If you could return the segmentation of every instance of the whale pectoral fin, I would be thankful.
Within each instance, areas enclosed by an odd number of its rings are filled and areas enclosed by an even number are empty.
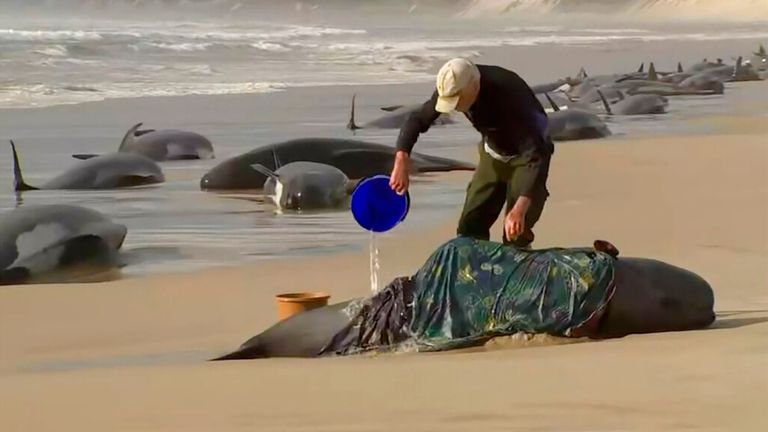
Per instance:
[[[76,159],[85,160],[99,156],[96,154],[73,154],[72,157]]]
[[[403,105],[393,105],[389,106],[384,106],[379,108],[383,111],[390,112],[391,112],[396,110],[400,108],[402,108]]]
[[[148,129],[146,130],[136,130],[134,131],[134,135],[135,137],[139,137],[146,134],[157,131],[154,129]]]
[[[595,240],[593,244],[594,249],[598,251],[603,252],[608,254],[614,258],[618,257],[619,253],[618,249],[611,243],[607,241],[603,240]]]
[[[279,180],[279,175],[273,171],[261,164],[257,163],[249,165],[253,168],[253,169],[268,177],[272,178],[276,180]]]

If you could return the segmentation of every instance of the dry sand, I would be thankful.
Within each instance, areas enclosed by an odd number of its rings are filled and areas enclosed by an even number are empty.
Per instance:
[[[275,321],[274,293],[297,290],[326,290],[338,301],[368,293],[368,250],[354,253],[102,283],[5,287],[0,291],[0,431],[216,431],[523,430],[766,430],[768,393],[768,133],[765,116],[704,119],[716,133],[669,138],[619,139],[559,145],[551,168],[550,201],[537,228],[537,247],[590,245],[596,237],[612,241],[624,256],[645,256],[665,260],[701,274],[714,286],[718,319],[713,328],[700,331],[631,336],[617,340],[508,349],[503,342],[483,351],[314,360],[279,359],[213,363],[201,361],[234,348]],[[453,234],[455,214],[446,215],[430,232],[399,232],[381,243],[382,281],[414,272],[434,249]],[[467,174],[450,174],[444,181],[467,181]]]

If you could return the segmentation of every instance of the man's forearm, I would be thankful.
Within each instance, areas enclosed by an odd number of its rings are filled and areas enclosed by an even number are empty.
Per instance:
[[[532,201],[530,197],[526,196],[519,196],[515,202],[514,207],[513,205],[512,211],[518,213],[525,215],[530,207]]]

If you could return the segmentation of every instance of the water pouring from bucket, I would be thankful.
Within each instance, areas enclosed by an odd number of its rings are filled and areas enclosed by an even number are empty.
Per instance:
[[[392,229],[404,220],[409,210],[410,200],[408,193],[400,195],[393,191],[389,185],[390,177],[385,175],[379,175],[367,178],[359,182],[352,194],[351,201],[351,211],[356,222],[363,228],[371,232],[370,251],[371,288],[373,292],[378,291],[378,277],[379,263],[376,233],[386,232]]]

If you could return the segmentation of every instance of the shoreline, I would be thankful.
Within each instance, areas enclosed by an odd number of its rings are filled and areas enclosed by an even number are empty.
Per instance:
[[[576,75],[582,66],[592,75],[607,73],[634,71],[640,63],[655,62],[658,70],[673,70],[679,60],[685,66],[699,61],[703,58],[713,59],[719,57],[726,59],[741,55],[747,60],[760,43],[765,43],[765,39],[760,37],[745,37],[740,39],[695,40],[665,40],[662,48],[654,41],[619,41],[612,44],[546,43],[530,45],[505,45],[501,46],[473,45],[460,48],[462,52],[477,54],[471,59],[480,63],[494,64],[514,70],[531,85],[539,84]],[[416,72],[424,77],[412,76],[398,82],[330,83],[295,83],[290,85],[276,82],[264,83],[254,82],[259,85],[267,84],[282,87],[258,92],[156,96],[115,97],[98,100],[18,108],[0,108],[0,113],[13,114],[20,111],[45,110],[61,107],[77,107],[94,104],[140,104],[144,100],[152,100],[164,105],[188,100],[192,103],[198,103],[195,99],[204,98],[211,100],[242,97],[251,98],[320,88],[335,89],[378,87],[384,86],[426,88],[423,98],[428,98],[428,90],[441,62],[432,58],[430,67]],[[617,69],[616,64],[626,65]]]

